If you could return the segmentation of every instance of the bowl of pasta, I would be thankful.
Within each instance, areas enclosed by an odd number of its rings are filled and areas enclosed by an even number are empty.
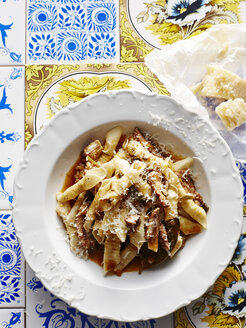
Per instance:
[[[15,179],[14,190],[14,223],[26,260],[42,282],[52,293],[80,311],[103,318],[108,318],[120,321],[136,321],[164,316],[185,305],[201,295],[215,280],[231,259],[241,231],[243,202],[243,191],[239,173],[227,145],[208,121],[185,109],[170,97],[146,94],[135,91],[119,91],[93,95],[58,113],[31,142],[26,151]]]

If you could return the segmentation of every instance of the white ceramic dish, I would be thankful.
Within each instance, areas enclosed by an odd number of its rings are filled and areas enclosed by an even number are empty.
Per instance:
[[[119,91],[94,95],[57,114],[32,141],[26,151],[15,180],[14,189],[14,223],[26,260],[43,283],[51,292],[82,312],[104,318],[108,318],[120,321],[135,321],[164,316],[189,303],[201,295],[215,280],[231,259],[241,231],[242,219],[243,189],[239,174],[229,148],[209,122],[186,110],[169,97],[145,94],[135,91]],[[124,274],[120,277],[114,276],[104,277],[102,268],[90,261],[85,261],[72,254],[66,241],[64,229],[55,211],[56,203],[55,194],[63,185],[65,174],[77,158],[82,148],[91,138],[104,137],[106,130],[120,123],[127,133],[132,127],[137,126],[149,132],[178,153],[195,157],[194,173],[197,177],[197,185],[210,209],[208,213],[208,229],[188,240],[184,249],[172,260],[145,271],[140,275],[136,272]]]

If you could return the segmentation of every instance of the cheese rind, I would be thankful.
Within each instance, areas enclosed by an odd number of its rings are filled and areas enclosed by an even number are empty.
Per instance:
[[[205,97],[213,97],[227,99],[232,99],[241,98],[246,101],[246,81],[242,79],[237,75],[225,69],[213,66],[208,65],[207,72],[202,81],[202,82],[192,88],[193,92]]]
[[[227,101],[222,103],[218,106],[217,106],[215,110],[221,119],[223,123],[228,130],[232,130],[237,127],[246,122],[246,104],[244,100],[240,98],[236,98],[238,99],[231,100],[231,99]]]

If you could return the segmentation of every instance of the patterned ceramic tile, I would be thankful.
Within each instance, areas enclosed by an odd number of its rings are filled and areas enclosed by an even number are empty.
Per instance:
[[[26,328],[41,327],[41,326],[46,328],[53,327],[85,328],[165,328],[172,328],[172,316],[170,316],[156,320],[142,321],[131,323],[115,322],[117,321],[99,319],[96,317],[86,315],[77,311],[73,308],[69,307],[68,305],[51,294],[47,290],[35,276],[30,268],[27,267],[27,288],[26,292],[27,296],[27,317]]]
[[[22,309],[0,309],[0,327],[11,328],[23,328],[25,327],[24,322],[25,322],[24,315],[24,310]]]
[[[28,62],[67,62],[90,61],[94,60],[99,61],[108,61],[113,62],[119,60],[119,44],[118,1],[109,1],[53,0],[49,0],[44,2],[37,0],[29,0],[28,5],[28,31],[27,50]]]
[[[7,64],[16,65],[23,64],[25,61],[25,2],[22,0],[0,0],[0,65],[9,65]]]
[[[243,232],[240,238],[233,257],[230,263],[214,284],[206,293],[186,307],[179,310],[175,313],[174,327],[177,328],[181,327],[192,328],[207,328],[211,327],[216,328],[239,328],[244,327],[246,315],[246,266],[245,262],[246,254],[246,217],[245,215],[243,225]]]
[[[24,283],[25,279],[25,268],[24,261],[21,250],[20,246],[17,239],[12,221],[12,213],[7,211],[0,211],[0,307],[24,307],[25,303],[25,287]]]
[[[13,183],[14,175],[24,151],[24,68],[20,68],[14,67],[10,68],[2,67],[0,69],[0,155],[0,209],[10,209],[13,198]]]
[[[56,65],[50,66],[36,65],[26,66],[26,144],[29,142],[33,135],[37,133],[48,120],[57,112],[71,103],[77,101],[90,94],[111,90],[117,90],[121,89],[132,88],[146,92],[157,92],[161,94],[168,94],[165,88],[160,82],[155,75],[150,72],[144,64],[120,64],[116,65],[110,64],[99,64],[97,65],[66,65]],[[81,90],[81,96],[77,96],[77,92],[75,92],[75,84],[77,89]]]
[[[145,56],[154,48],[160,48],[160,47],[174,42],[200,33],[212,25],[222,23],[240,23],[246,21],[244,0],[232,2],[217,0],[211,1],[207,0],[203,1],[193,1],[189,0],[185,1],[179,0],[162,1],[144,0],[121,0],[120,14],[121,48],[121,62],[131,62],[144,61]]]
[[[240,172],[241,177],[244,189],[244,203],[246,206],[246,162],[238,161],[236,161],[236,164]]]

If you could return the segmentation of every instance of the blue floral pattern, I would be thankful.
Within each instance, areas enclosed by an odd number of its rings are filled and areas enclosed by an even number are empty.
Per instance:
[[[12,243],[12,238],[7,237],[3,243],[2,238],[3,237],[0,237],[0,241],[2,242],[0,245],[0,270],[1,274],[8,275],[17,275],[21,273],[20,264],[21,266],[21,252],[19,244],[9,244]],[[6,239],[10,240],[6,242]],[[6,278],[7,279],[6,275],[3,280]]]
[[[2,98],[1,96],[0,105],[0,111],[2,110],[6,110],[6,109],[10,111],[12,114],[13,112],[13,111],[10,104],[7,103],[7,96],[6,89],[6,85],[0,85],[0,87],[3,87]]]
[[[29,61],[34,62],[38,60],[61,61],[79,61],[89,59],[115,59],[118,53],[116,44],[117,40],[117,13],[115,1],[103,1],[92,3],[88,1],[76,0],[50,0],[48,3],[37,0],[30,0],[28,6],[28,57]]]
[[[79,327],[84,328],[100,328],[98,327],[107,328],[156,328],[156,321],[154,320],[134,322],[135,323],[120,323],[116,321],[110,320],[106,320],[84,314],[69,306],[65,303],[51,294],[47,291],[39,280],[34,276],[27,284],[27,285],[33,292],[42,291],[49,293],[50,297],[49,299],[48,308],[43,304],[36,304],[35,308],[35,312],[39,318],[43,320],[42,327],[47,328],[53,328],[64,327],[75,328]]]
[[[236,249],[231,262],[235,264],[236,265],[242,265],[244,262],[246,258],[246,235],[244,234],[242,234],[239,239],[239,241]]]
[[[11,204],[13,201],[13,196],[9,194],[9,192],[5,190],[5,186],[6,174],[9,173],[12,166],[12,164],[11,164],[7,166],[1,166],[0,164],[0,200],[8,199]]]
[[[8,24],[2,24],[0,21],[0,47],[1,53],[5,55],[9,55],[10,58],[12,63],[21,63],[22,61],[21,54],[16,52],[9,48],[8,47],[7,43],[8,33],[12,28],[14,23],[12,22]]]
[[[110,3],[106,4],[94,4],[88,5],[87,10],[87,15],[88,27],[89,31],[104,32],[111,31],[115,29],[116,27],[116,11],[115,4],[113,3]]]
[[[14,301],[18,301],[20,297],[20,290],[19,286],[21,278],[20,279],[21,269],[21,250],[18,242],[16,236],[10,214],[0,214],[0,304],[4,303],[8,304]]]
[[[97,2],[106,3],[115,2],[115,0],[86,0],[89,2]]]
[[[23,72],[22,68],[15,68],[17,67],[13,68],[12,73],[10,75],[9,81],[13,80],[12,81],[22,77],[22,70]]]
[[[193,21],[199,18],[203,18],[205,15],[211,8],[210,6],[205,6],[205,4],[208,4],[209,0],[169,0],[167,3],[167,15],[166,21],[175,22],[175,24],[177,24],[181,26],[186,25],[190,25],[194,22]]]
[[[23,68],[19,68],[13,67],[4,83],[0,85],[0,116],[2,112],[10,112],[11,116],[15,113],[15,109],[11,103],[8,96],[9,90],[14,87],[16,80],[21,78],[22,74]],[[13,199],[12,192],[9,192],[5,184],[7,179],[11,177],[11,173],[13,163],[11,158],[7,158],[9,159],[5,159],[5,163],[0,161],[0,201],[8,202],[11,207]],[[5,128],[0,130],[0,155],[2,151],[1,145],[5,143],[9,143],[16,144],[21,138],[21,134],[17,131],[6,131]],[[0,122],[2,119],[1,115]]]
[[[37,292],[38,289],[42,289],[43,287],[42,282],[41,284],[40,280],[35,277],[33,277],[27,284],[27,285],[30,289],[31,290],[34,292]]]
[[[246,206],[246,162],[244,162],[236,161],[236,164],[239,170],[244,189],[244,203]]]
[[[47,59],[51,58],[55,58],[56,54],[55,45],[55,38],[54,36],[50,34],[46,34],[42,33],[43,34],[35,34],[31,37],[31,41],[29,43],[29,49],[28,53],[29,59],[35,60],[40,59],[46,60]]]
[[[33,4],[29,5],[28,10],[28,25],[29,31],[39,32],[42,31],[48,31],[52,30],[56,27],[57,19],[57,11],[56,6],[43,3],[41,4]]]
[[[87,0],[53,0],[51,1],[59,4],[61,4],[74,3],[74,4],[78,3],[82,3],[86,1]]]
[[[21,323],[21,312],[11,312],[11,317],[8,322],[4,321],[3,323],[2,321],[2,326],[6,328],[11,328]]]
[[[222,310],[223,313],[227,313],[233,316],[240,317],[245,317],[246,315],[246,280],[241,280],[243,281],[236,281],[231,284],[230,287],[226,288],[223,295],[224,299],[224,306]]]
[[[116,56],[116,46],[115,39],[113,35],[109,33],[106,34],[102,33],[96,33],[98,34],[91,35],[91,36],[88,47],[88,58],[102,59],[113,58]]]
[[[66,32],[68,33],[59,33],[57,37],[58,42],[57,43],[57,59],[60,60],[78,60],[85,59],[86,55],[86,35],[81,33],[70,33]]]
[[[0,132],[0,143],[4,143],[5,141],[8,142],[8,141],[13,142],[17,142],[21,137],[21,136],[18,132],[6,133],[5,131],[1,131],[3,132]]]
[[[79,30],[83,30],[86,24],[85,19],[85,11],[84,7],[80,4],[68,4],[66,5],[61,7],[61,9],[59,13],[58,27],[62,30],[72,30],[70,29]]]

